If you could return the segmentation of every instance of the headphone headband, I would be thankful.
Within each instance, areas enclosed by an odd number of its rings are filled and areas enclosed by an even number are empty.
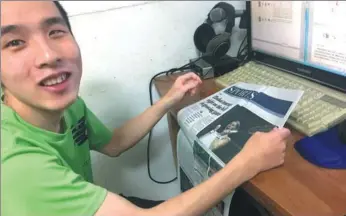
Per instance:
[[[231,33],[233,28],[235,24],[235,8],[231,5],[227,3],[223,2],[220,2],[216,4],[208,14],[206,22],[210,25],[214,24],[213,23],[210,16],[213,10],[217,8],[218,8],[222,9],[225,13],[225,17],[227,20],[227,22],[225,30],[227,33]]]

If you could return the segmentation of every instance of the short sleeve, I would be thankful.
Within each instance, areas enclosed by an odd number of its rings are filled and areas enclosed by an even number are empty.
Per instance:
[[[113,134],[97,117],[91,110],[86,107],[86,120],[88,132],[88,136],[90,141],[91,149],[97,150],[101,150],[104,145],[109,143],[111,140]]]
[[[16,216],[14,215],[29,216],[93,216],[102,204],[107,194],[107,190],[84,180],[81,176],[73,172],[70,168],[60,165],[60,161],[56,156],[50,155],[40,150],[34,148],[29,150],[16,151],[2,159],[1,192],[1,215],[6,216]]]

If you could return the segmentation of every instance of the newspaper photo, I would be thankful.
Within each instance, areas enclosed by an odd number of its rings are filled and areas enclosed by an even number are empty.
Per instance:
[[[192,145],[194,160],[194,168],[195,176],[199,176],[198,184],[211,176],[223,167],[239,152],[250,137],[257,131],[265,132],[269,132],[275,127],[283,127],[291,113],[298,103],[303,94],[302,90],[293,90],[269,86],[265,86],[240,82],[223,89],[191,105],[184,108],[178,112],[178,122],[184,134]],[[228,215],[228,212],[224,212],[219,205],[211,210],[205,215],[217,215],[219,216]],[[232,195],[224,200],[230,200]]]
[[[187,133],[193,136],[197,136],[202,130],[216,121],[216,119],[225,119],[224,115],[228,113],[232,109],[237,106],[241,107],[256,115],[269,123],[278,127],[282,127],[297,104],[303,92],[299,90],[292,90],[267,86],[244,83],[237,83],[215,93],[212,95],[198,102],[184,108],[178,114],[178,119],[179,123]]]

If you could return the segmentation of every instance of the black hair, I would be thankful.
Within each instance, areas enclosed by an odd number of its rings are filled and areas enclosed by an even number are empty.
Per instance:
[[[53,1],[55,5],[58,9],[60,13],[67,25],[67,26],[71,33],[72,33],[72,31],[69,19],[67,13],[60,3],[58,2],[60,1]]]

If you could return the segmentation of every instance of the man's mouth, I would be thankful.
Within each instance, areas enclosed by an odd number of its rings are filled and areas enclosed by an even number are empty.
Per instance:
[[[55,76],[49,77],[40,82],[40,86],[54,86],[62,83],[67,80],[70,76],[71,74],[66,72],[64,73],[60,73],[59,75]]]

